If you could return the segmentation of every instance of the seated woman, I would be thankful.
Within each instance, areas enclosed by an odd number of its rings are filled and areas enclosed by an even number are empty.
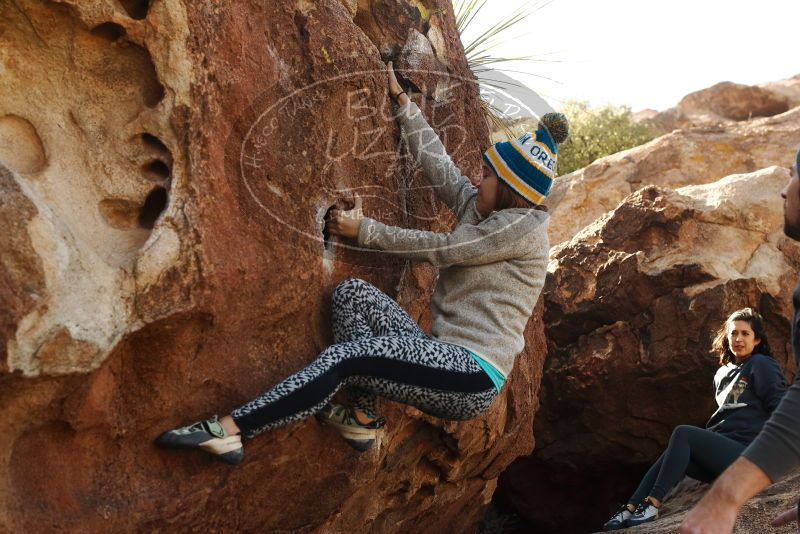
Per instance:
[[[332,295],[334,343],[305,367],[227,415],[164,432],[155,442],[162,447],[200,448],[231,464],[241,462],[243,455],[241,436],[247,437],[315,415],[335,427],[352,446],[363,451],[371,446],[383,421],[375,412],[375,395],[417,407],[428,414],[455,421],[477,417],[491,405],[524,345],[523,332],[543,286],[548,262],[547,212],[536,208],[549,193],[555,173],[557,145],[567,137],[566,119],[561,114],[545,114],[536,133],[491,146],[484,154],[483,176],[474,176],[474,186],[452,162],[440,140],[399,85],[389,63],[389,93],[399,104],[398,116],[411,153],[419,161],[433,189],[457,216],[459,222],[451,233],[402,230],[362,216],[358,200],[353,210],[332,213],[328,227],[331,234],[358,240],[358,245],[379,250],[412,260],[427,261],[441,269],[431,303],[432,336],[428,336],[402,308],[387,295],[363,280],[349,279],[339,284]],[[342,385],[349,386],[353,395],[349,406],[328,404]]]
[[[718,408],[708,421],[705,429],[682,425],[674,430],[666,450],[646,474],[629,501],[604,524],[604,530],[615,530],[652,521],[658,517],[658,510],[666,494],[686,475],[704,482],[711,482],[725,470],[757,435],[780,401],[787,387],[782,371],[772,356],[761,316],[751,308],[743,308],[730,315],[719,331],[713,343],[713,351],[719,354],[720,367],[713,378]]]

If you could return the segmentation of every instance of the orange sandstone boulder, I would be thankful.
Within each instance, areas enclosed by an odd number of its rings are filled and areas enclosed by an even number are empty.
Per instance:
[[[685,116],[711,114],[726,119],[737,121],[747,120],[752,118],[773,116],[787,111],[790,107],[787,97],[757,86],[750,86],[729,82],[721,82],[708,88],[688,94],[678,103],[677,107]]]
[[[800,144],[800,107],[773,117],[705,128],[691,128],[672,132],[643,145],[599,159],[586,167],[557,179],[547,202],[551,209],[550,239],[552,245],[568,241],[582,229],[607,212],[615,208],[626,196],[647,185],[671,188],[710,183],[732,174],[751,172],[774,165],[789,167]]]
[[[786,168],[771,167],[751,173],[729,176],[717,182],[672,190],[648,186],[627,197],[619,206],[552,251],[545,293],[545,319],[548,350],[541,395],[542,407],[533,426],[537,445],[532,456],[517,461],[501,477],[501,494],[506,501],[544,532],[588,532],[603,524],[616,504],[629,497],[647,468],[661,454],[674,427],[681,424],[703,425],[714,409],[711,384],[717,365],[710,349],[715,332],[728,313],[745,306],[757,308],[764,317],[775,356],[790,378],[795,370],[788,350],[791,310],[791,291],[796,281],[800,246],[783,235],[781,191],[789,176]]]
[[[460,47],[450,2],[393,0],[268,2],[19,0],[0,4],[3,55],[0,60],[0,347],[0,531],[62,531],[417,532],[467,531],[475,527],[504,467],[534,447],[531,431],[545,349],[540,306],[525,333],[528,343],[502,396],[485,416],[466,423],[445,423],[387,401],[379,406],[390,421],[379,445],[366,455],[355,454],[334,431],[308,420],[247,442],[245,463],[233,469],[202,454],[157,450],[151,442],[164,429],[233,408],[305,364],[330,342],[329,295],[337,283],[350,275],[365,278],[395,298],[427,329],[427,305],[436,275],[432,268],[350,248],[323,233],[325,213],[360,193],[367,214],[392,224],[445,231],[453,221],[407,157],[387,94],[384,60],[397,59],[412,34],[416,51],[434,50],[433,64],[448,65],[439,76],[453,80],[446,94],[432,90],[415,97],[464,172],[477,170],[489,135],[480,115],[478,91]],[[413,65],[406,64],[405,79],[414,81]]]
[[[762,117],[769,117],[783,113],[796,106],[800,103],[798,96],[798,79],[793,78],[751,86],[729,82],[722,82],[686,95],[676,106],[660,112],[645,110],[635,114],[635,120],[646,122],[659,131],[668,133],[676,129],[699,127],[712,127]]]

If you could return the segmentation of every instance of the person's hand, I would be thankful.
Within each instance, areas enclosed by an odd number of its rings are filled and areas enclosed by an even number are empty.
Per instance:
[[[390,60],[387,65],[387,74],[390,96],[400,104],[405,104],[408,98],[398,81],[393,68],[393,64]]]
[[[686,515],[680,526],[679,534],[731,534],[735,525],[738,509],[734,506],[716,501],[709,501],[704,498]]]
[[[785,511],[775,518],[772,522],[772,527],[778,527],[786,525],[793,522],[797,523],[798,530],[798,534],[800,534],[800,519],[798,516],[798,506],[793,506],[793,507]]]
[[[770,480],[766,473],[759,467],[746,458],[741,456],[719,476],[710,489],[690,512],[685,517],[679,529],[679,534],[730,534],[733,530],[739,510],[749,499],[769,484]]]
[[[362,199],[357,195],[355,195],[353,208],[349,210],[339,210],[335,209],[330,211],[327,226],[329,234],[352,238],[357,238],[359,231],[362,218],[363,220]]]

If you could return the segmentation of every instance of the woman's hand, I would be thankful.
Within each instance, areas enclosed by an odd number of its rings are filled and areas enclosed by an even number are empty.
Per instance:
[[[387,75],[390,95],[398,104],[403,105],[408,102],[409,98],[397,80],[393,67],[393,63],[390,61],[387,65]]]
[[[772,527],[779,527],[790,523],[794,523],[798,525],[798,532],[800,532],[800,521],[798,518],[798,506],[794,506],[788,510],[787,510],[775,518],[772,523]]]
[[[337,235],[352,238],[357,238],[359,232],[361,221],[364,217],[362,207],[362,199],[357,195],[354,196],[354,207],[349,210],[339,210],[335,209],[330,211],[327,226],[328,231],[333,235]]]

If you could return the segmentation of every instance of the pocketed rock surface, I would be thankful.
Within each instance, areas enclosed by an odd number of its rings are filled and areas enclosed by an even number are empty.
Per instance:
[[[540,305],[526,330],[527,345],[504,392],[486,415],[468,423],[445,423],[386,401],[379,406],[390,422],[374,450],[359,456],[333,431],[310,419],[247,442],[244,464],[232,469],[199,452],[158,451],[151,442],[163,430],[234,408],[308,362],[330,342],[329,296],[338,282],[350,276],[366,279],[397,299],[426,329],[431,321],[426,307],[436,277],[432,268],[349,248],[323,234],[324,215],[333,206],[345,207],[355,191],[363,197],[366,214],[392,224],[445,231],[454,221],[407,158],[388,98],[384,61],[395,59],[421,107],[465,173],[475,173],[488,140],[474,80],[467,68],[450,3],[444,0],[306,1],[280,2],[19,0],[0,4],[0,326],[0,531],[67,531],[408,532],[468,531],[476,525],[504,467],[533,448],[532,426],[545,350]]]

